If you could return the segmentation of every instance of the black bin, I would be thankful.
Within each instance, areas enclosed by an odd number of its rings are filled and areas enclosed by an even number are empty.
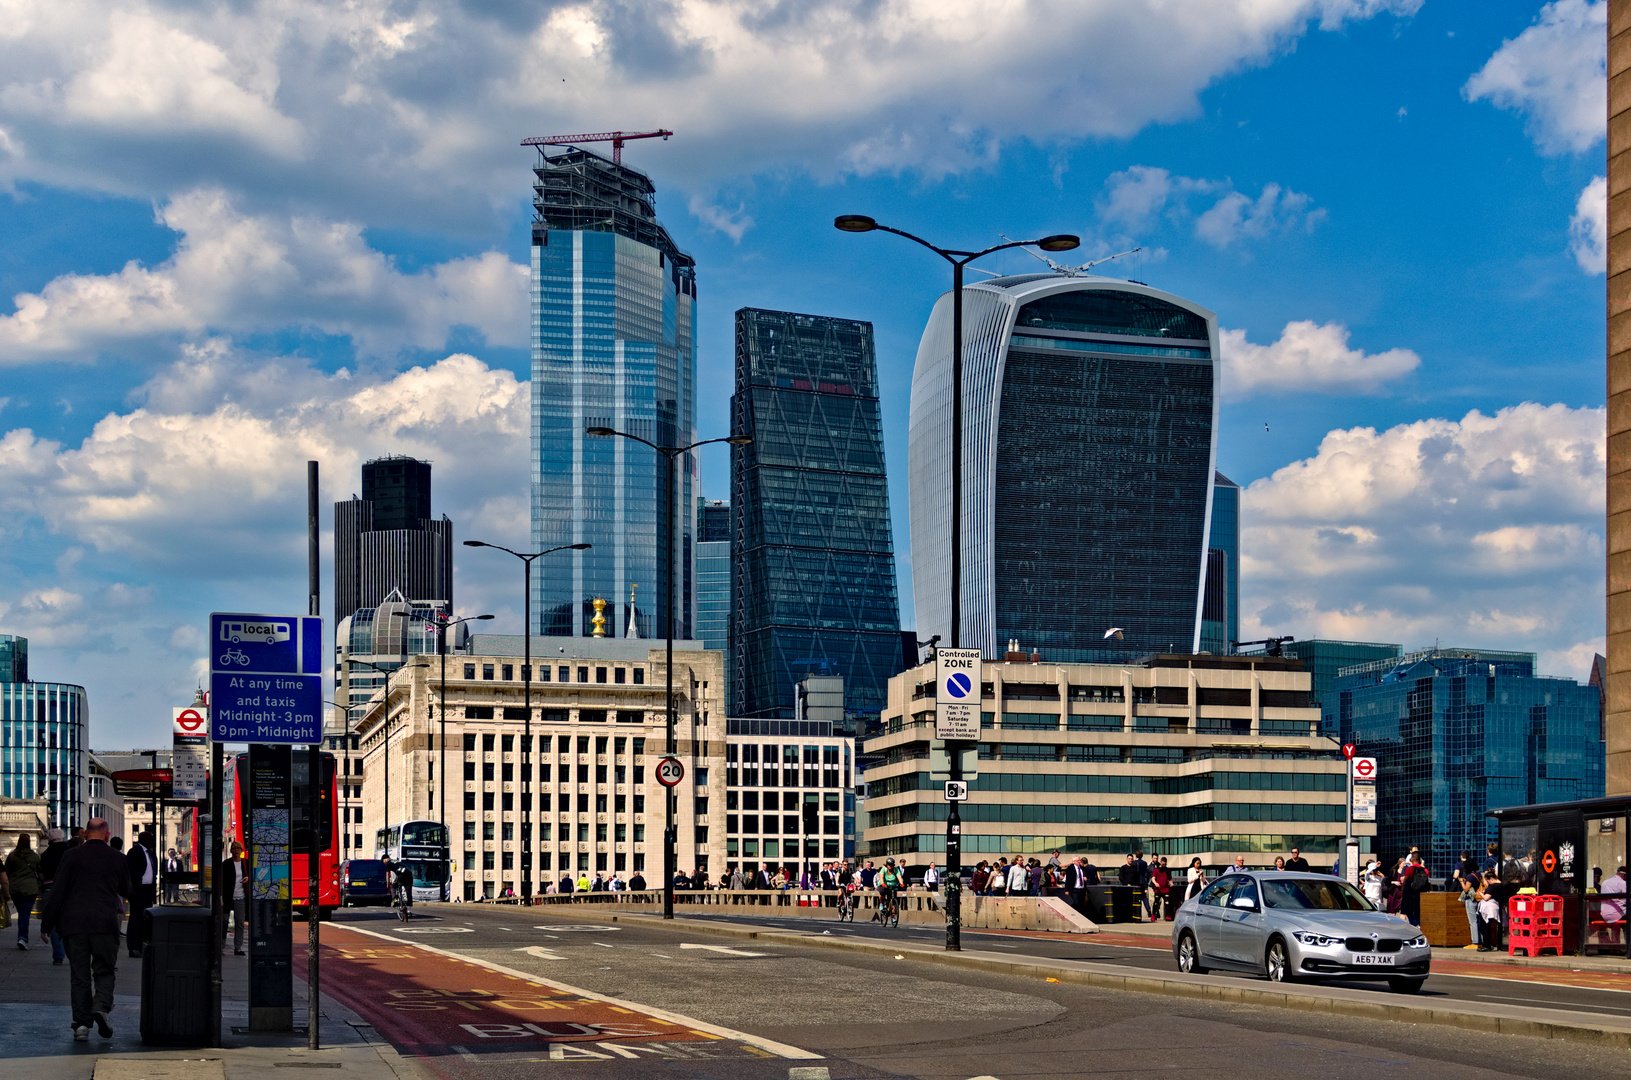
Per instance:
[[[140,1030],[144,1045],[201,1047],[208,1045],[212,1035],[210,1008],[209,966],[211,942],[209,908],[193,906],[161,905],[149,908],[149,935],[143,958],[141,989]]]
[[[1140,890],[1131,886],[1109,885],[1088,886],[1085,897],[1086,915],[1095,922],[1106,923],[1138,922],[1141,906],[1138,897]]]

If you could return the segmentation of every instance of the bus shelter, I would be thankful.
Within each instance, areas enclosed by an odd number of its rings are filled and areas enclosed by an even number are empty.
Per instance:
[[[1565,898],[1564,952],[1622,954],[1631,959],[1631,934],[1627,933],[1625,882],[1611,880],[1623,868],[1631,864],[1631,796],[1612,797],[1491,809],[1486,813],[1498,821],[1503,878],[1542,894]]]
[[[198,801],[173,799],[173,770],[165,766],[115,771],[109,774],[114,789],[128,804],[132,802],[152,803],[157,809],[155,815],[155,860],[158,865],[157,896],[166,896],[165,887],[200,886],[198,835]],[[179,842],[189,854],[186,868],[180,872],[166,874],[164,868],[166,849]],[[182,835],[166,837],[166,808],[183,807]]]

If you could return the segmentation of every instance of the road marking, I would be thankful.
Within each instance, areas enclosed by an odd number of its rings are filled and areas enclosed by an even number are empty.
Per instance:
[[[446,934],[474,932],[474,929],[455,927],[430,927],[410,928],[405,927],[396,929],[392,932],[400,933],[421,934]]]
[[[497,928],[504,932],[513,932],[512,928],[502,926]]]
[[[590,943],[599,947],[604,947],[610,949],[614,947],[608,944],[599,942]]]
[[[986,943],[991,947],[998,948],[1015,949],[1019,948],[1017,946],[997,943]]]
[[[566,958],[551,950],[540,946],[531,946],[515,950],[542,960],[553,961],[565,960]]]
[[[789,1080],[830,1080],[830,1072],[828,1068],[823,1066],[815,1067],[793,1067],[789,1069]]]
[[[673,957],[666,954],[653,953],[648,955],[650,955],[661,958],[668,959],[673,959]]]
[[[1542,1008],[1587,1009],[1613,1013],[1629,1013],[1631,1009],[1587,1004],[1565,1003],[1560,1003],[1554,1006],[1541,1003],[1532,998],[1522,998],[1482,994],[1474,996],[1483,999],[1520,1003],[1534,1007]]]
[[[567,925],[539,925],[532,928],[539,930],[559,932],[618,932],[623,928],[615,926],[565,924]]]
[[[681,943],[680,950],[705,950],[728,956],[741,957],[763,957],[770,954],[747,951],[724,946],[687,943]]]

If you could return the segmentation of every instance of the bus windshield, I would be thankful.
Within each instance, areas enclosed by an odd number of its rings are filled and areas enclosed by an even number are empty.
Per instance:
[[[403,825],[401,841],[404,844],[416,844],[438,846],[447,846],[447,829],[441,823],[427,822],[410,822]]]
[[[404,860],[412,873],[416,884],[421,886],[428,885],[441,885],[446,879],[446,868],[445,863],[425,860]]]

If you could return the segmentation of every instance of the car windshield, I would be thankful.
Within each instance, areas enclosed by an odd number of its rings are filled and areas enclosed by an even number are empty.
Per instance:
[[[1265,880],[1262,884],[1265,901],[1269,908],[1350,911],[1370,911],[1374,909],[1361,893],[1345,881],[1333,879],[1299,879]]]

